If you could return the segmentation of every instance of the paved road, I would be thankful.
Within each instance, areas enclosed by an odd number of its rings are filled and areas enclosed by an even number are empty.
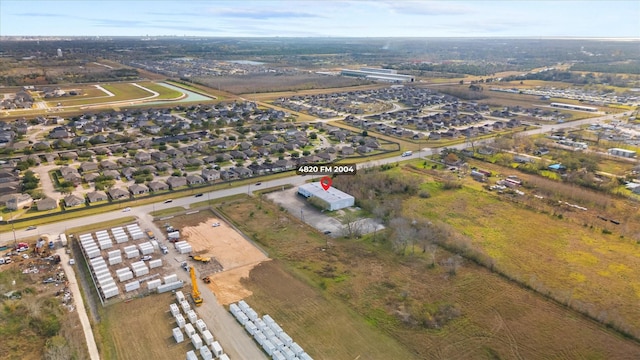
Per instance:
[[[59,249],[55,252],[60,256],[62,267],[67,277],[74,301],[84,333],[90,357],[91,360],[100,360],[99,354],[84,304],[81,295],[73,267],[69,263],[69,256],[66,254],[65,249]]]

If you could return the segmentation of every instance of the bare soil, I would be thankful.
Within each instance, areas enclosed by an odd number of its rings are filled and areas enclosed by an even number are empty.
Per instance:
[[[226,305],[244,298],[252,294],[241,283],[241,279],[248,276],[253,267],[269,259],[266,254],[259,249],[227,223],[217,217],[209,217],[194,225],[183,227],[180,232],[191,245],[195,254],[211,258],[211,263],[207,264],[194,262],[197,270],[201,277],[209,276],[212,282],[207,286],[216,296],[219,303]],[[213,224],[220,224],[214,228]]]

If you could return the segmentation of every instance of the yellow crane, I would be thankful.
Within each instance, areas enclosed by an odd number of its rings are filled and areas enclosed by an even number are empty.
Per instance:
[[[202,305],[203,301],[201,294],[198,289],[196,279],[195,269],[194,267],[190,267],[190,273],[192,285],[192,294],[191,294],[193,302],[194,302],[195,306],[199,306]]]

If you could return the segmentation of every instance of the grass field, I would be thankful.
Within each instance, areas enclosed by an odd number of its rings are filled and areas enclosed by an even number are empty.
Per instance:
[[[193,345],[188,340],[177,345],[172,336],[172,329],[177,325],[168,310],[171,303],[175,300],[174,295],[170,293],[157,294],[143,298],[136,299],[130,302],[122,302],[103,309],[103,315],[98,326],[102,345],[100,349],[101,358],[108,360],[131,360],[146,359],[169,360],[184,358],[186,352],[193,349]]]
[[[245,284],[254,294],[247,300],[260,312],[269,313],[317,359],[390,359],[409,358],[432,359],[543,358],[574,359],[634,358],[640,356],[640,347],[607,331],[603,327],[471,263],[465,263],[455,276],[450,276],[443,266],[429,267],[420,254],[402,257],[393,254],[385,242],[361,241],[334,239],[327,250],[325,237],[268,203],[259,204],[255,198],[224,203],[224,212],[245,232],[267,249],[272,256],[281,260],[265,264],[253,270]],[[446,305],[455,308],[459,314],[439,328],[425,329],[417,318],[428,318]],[[438,263],[452,255],[441,249],[437,254]],[[361,337],[365,330],[379,334]],[[344,333],[342,328],[363,330]],[[326,324],[328,316],[337,327]],[[362,329],[362,321],[369,325]]]
[[[618,233],[605,234],[597,222],[596,213],[569,215],[567,219],[561,218],[513,204],[479,188],[464,187],[455,191],[442,191],[433,182],[429,189],[432,196],[428,201],[416,198],[408,200],[404,207],[405,215],[409,217],[436,219],[450,224],[496,261],[498,269],[544,293],[550,292],[560,300],[590,314],[604,322],[616,322],[637,336],[640,332],[640,312],[635,308],[640,296],[640,278],[632,269],[640,267],[640,248],[633,238],[626,238]],[[623,228],[639,221],[637,214],[626,214],[608,215],[603,212],[606,217],[619,219]],[[604,225],[610,231],[618,231],[608,223]],[[587,221],[597,224],[587,226]],[[425,181],[434,181],[425,176]]]
[[[173,100],[181,98],[184,94],[176,90],[168,88],[164,86],[160,83],[146,82],[135,82],[139,85],[151,90],[159,93],[159,97],[153,98],[156,100]]]
[[[101,86],[106,90],[114,94],[114,96],[109,96],[100,90],[101,95],[94,97],[87,97],[83,99],[71,99],[63,104],[66,106],[73,106],[88,105],[106,103],[119,101],[134,100],[151,96],[154,94],[135,86],[130,83],[113,83],[111,84],[102,84]],[[48,101],[48,106],[55,107],[58,101]]]

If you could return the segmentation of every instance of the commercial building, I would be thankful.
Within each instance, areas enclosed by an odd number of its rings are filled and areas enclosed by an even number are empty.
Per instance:
[[[611,148],[607,150],[610,155],[611,155],[623,157],[632,158],[636,156],[636,152],[634,151],[618,148]]]
[[[327,204],[327,208],[325,209],[332,211],[354,206],[355,201],[354,197],[339,190],[333,187],[328,188],[325,192],[320,183],[321,182],[312,182],[314,183],[309,183],[299,186],[298,193],[306,198],[315,197],[319,198]]]
[[[360,70],[356,70],[344,69],[340,71],[342,76],[358,77],[376,81],[383,81],[396,83],[411,82],[415,80],[413,76],[407,75],[397,74],[396,70],[388,69],[362,68]]]
[[[585,111],[594,112],[598,110],[597,108],[570,104],[562,103],[556,103],[554,102],[550,104],[551,107],[562,108],[572,110]]]

